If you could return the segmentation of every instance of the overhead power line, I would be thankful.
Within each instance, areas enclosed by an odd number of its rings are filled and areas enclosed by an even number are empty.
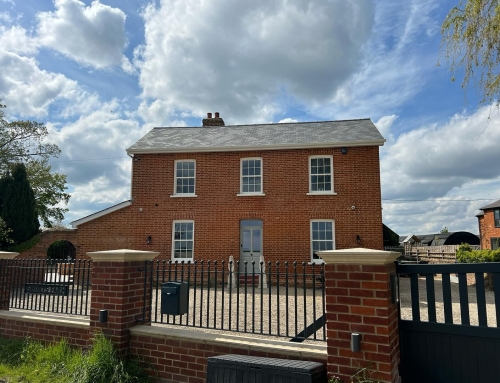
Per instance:
[[[107,157],[103,158],[85,159],[80,159],[62,160],[55,160],[50,162],[77,162],[96,161],[102,160],[119,159],[126,159],[130,157],[126,157],[120,156],[122,157]]]

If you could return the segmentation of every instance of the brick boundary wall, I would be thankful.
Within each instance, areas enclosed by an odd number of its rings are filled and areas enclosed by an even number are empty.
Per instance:
[[[326,346],[320,345],[302,344],[232,335],[228,333],[222,334],[207,333],[194,330],[145,326],[136,326],[130,329],[131,335],[131,354],[139,356],[156,367],[158,376],[162,383],[206,383],[207,357],[229,354],[233,354],[285,359],[315,361],[326,365],[327,359]]]
[[[88,253],[94,262],[90,319],[71,318],[26,312],[10,311],[8,305],[0,311],[0,335],[7,337],[30,337],[49,342],[56,342],[63,338],[69,339],[70,344],[87,347],[93,334],[101,331],[108,336],[122,354],[131,353],[140,356],[157,367],[160,377],[167,383],[181,382],[192,383],[205,382],[207,357],[225,354],[235,354],[316,361],[326,363],[329,376],[338,375],[347,383],[359,367],[366,367],[375,372],[376,378],[388,383],[400,383],[398,367],[400,361],[397,305],[391,302],[391,286],[390,277],[395,271],[394,260],[401,254],[391,252],[361,248],[357,249],[324,251],[319,254],[325,262],[327,345],[298,344],[230,335],[230,333],[216,334],[177,328],[152,327],[147,323],[139,325],[142,315],[144,293],[140,268],[145,260],[153,259],[158,253],[129,250],[120,250]],[[360,352],[351,351],[350,337],[352,333],[358,333],[362,336]],[[99,310],[108,310],[108,322],[99,323]],[[4,277],[0,279],[0,291],[7,291],[2,284],[9,283]],[[4,274],[4,262],[0,262],[0,278]],[[4,303],[9,301],[7,296],[3,296]],[[149,297],[150,292],[146,292],[146,303]]]
[[[0,336],[7,338],[25,338],[27,337],[38,340],[51,343],[57,342],[65,338],[70,344],[84,348],[88,347],[90,336],[88,319],[62,317],[38,314],[22,312],[6,311],[0,311]]]

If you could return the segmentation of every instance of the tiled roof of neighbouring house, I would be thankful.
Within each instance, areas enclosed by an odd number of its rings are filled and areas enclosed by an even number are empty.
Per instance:
[[[500,200],[498,200],[490,204],[480,208],[480,210],[490,209],[495,208],[499,208],[500,206]]]
[[[176,127],[154,128],[127,150],[128,154],[141,153],[196,152],[225,151],[241,151],[258,149],[265,150],[310,148],[318,147],[383,146],[385,140],[370,119],[312,122],[240,125],[213,127]]]

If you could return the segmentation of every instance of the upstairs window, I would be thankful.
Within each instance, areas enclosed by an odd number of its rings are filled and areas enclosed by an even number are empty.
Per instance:
[[[496,228],[500,227],[500,209],[496,209],[498,210],[494,210],[494,222]]]
[[[195,195],[195,160],[179,160],[175,162],[175,176],[174,195]]]
[[[189,221],[173,221],[172,247],[173,245],[172,254],[172,259],[175,260],[185,260],[183,261],[193,260],[194,234],[194,221],[189,220]]]
[[[309,194],[333,194],[333,156],[311,156],[309,159]]]
[[[241,194],[259,195],[263,194],[262,190],[262,158],[242,158],[241,161],[241,186],[240,190]]]

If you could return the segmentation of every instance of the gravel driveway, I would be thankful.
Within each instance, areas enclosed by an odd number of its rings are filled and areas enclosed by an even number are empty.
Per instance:
[[[248,289],[247,296],[242,289],[239,294],[235,291],[229,294],[227,288],[224,293],[219,289],[216,293],[212,287],[209,295],[208,289],[198,287],[196,297],[192,288],[190,292],[189,314],[179,317],[160,315],[160,305],[156,303],[156,294],[153,294],[153,320],[162,325],[178,327],[179,323],[193,327],[203,326],[202,331],[217,332],[221,330],[229,331],[251,332],[254,337],[270,337],[270,334],[291,338],[302,331],[323,314],[323,298],[321,289],[309,289],[298,288],[296,297],[292,287],[287,300],[284,287],[280,286],[279,294],[276,287],[262,290],[256,288],[254,299],[252,288]],[[412,320],[411,304],[410,279],[401,277],[400,284],[401,317],[408,320]],[[438,323],[444,323],[444,310],[441,279],[435,278],[435,287],[436,313]],[[428,321],[428,308],[425,284],[425,278],[418,278],[419,288],[420,313],[421,321]],[[457,283],[451,283],[453,323],[461,324],[460,301]],[[471,325],[478,325],[476,289],[473,285],[468,287],[469,308]],[[489,327],[496,327],[496,321],[493,291],[486,291],[485,296],[487,307],[487,321]],[[316,340],[322,340],[325,335],[322,328],[316,332]],[[62,300],[56,302],[56,312],[59,305],[60,311],[64,311]],[[90,306],[90,291],[87,302],[86,298],[83,306]],[[16,302],[21,305],[17,307],[23,307],[24,302]]]
[[[410,284],[410,278],[400,277],[400,284],[401,319],[412,320]],[[435,278],[435,283],[436,318],[438,323],[444,323],[444,312],[442,283],[441,279]],[[478,326],[478,315],[476,291],[475,284],[468,286],[468,295],[470,322],[471,325]],[[419,278],[419,295],[420,317],[421,321],[428,321],[428,308],[425,278]],[[497,323],[495,311],[495,299],[493,291],[486,291],[485,294],[487,318],[487,323],[488,327],[496,327]],[[459,293],[459,287],[458,283],[451,283],[453,322],[455,324],[461,324],[460,298]]]

